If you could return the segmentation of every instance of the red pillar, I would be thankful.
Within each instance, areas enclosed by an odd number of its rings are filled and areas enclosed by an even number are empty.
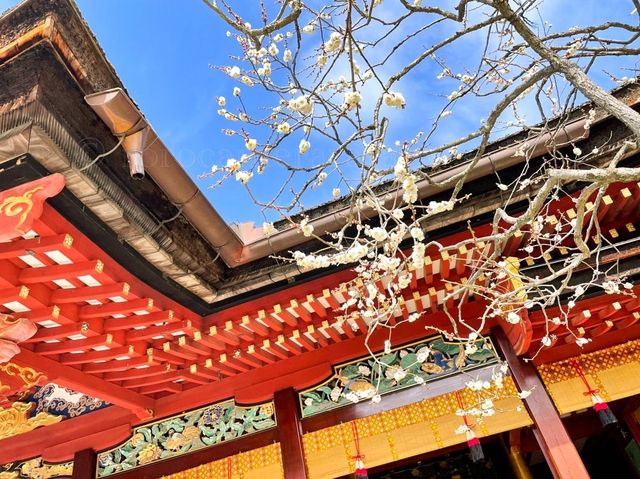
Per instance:
[[[97,457],[96,452],[92,449],[85,449],[75,453],[74,459],[72,479],[95,479],[96,475],[96,465]]]
[[[278,438],[280,443],[282,454],[284,474],[286,479],[307,479],[302,441],[302,431],[298,400],[298,395],[292,387],[275,393],[274,398],[274,405],[276,417],[278,425]]]
[[[553,474],[555,479],[589,479],[589,475],[576,448],[566,430],[552,400],[548,394],[542,381],[532,363],[523,361],[518,357],[504,332],[500,328],[491,332],[496,346],[510,367],[513,379],[519,390],[532,390],[532,394],[523,401],[534,423],[533,432],[544,456]]]

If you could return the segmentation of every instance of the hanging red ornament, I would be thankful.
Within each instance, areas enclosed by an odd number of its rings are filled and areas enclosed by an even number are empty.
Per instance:
[[[599,394],[599,389],[593,389],[587,379],[578,361],[573,360],[571,364],[584,384],[586,388],[584,395],[589,395],[592,401],[593,406],[603,427],[619,422],[616,417],[610,409],[608,405]]]
[[[360,445],[360,441],[358,429],[356,421],[352,421],[352,430],[355,444],[356,454],[353,458],[355,462],[355,468],[354,475],[355,479],[368,479],[368,475],[367,470],[364,463],[364,456],[361,452]]]
[[[466,431],[467,444],[470,451],[470,455],[472,462],[477,463],[483,461],[485,458],[482,447],[480,441],[474,432],[468,421],[467,415],[462,415]],[[456,390],[456,397],[458,401],[459,407],[463,412],[465,408],[464,403],[461,392]]]
[[[232,479],[233,473],[233,461],[232,457],[228,457],[226,461],[227,465],[227,479]]]

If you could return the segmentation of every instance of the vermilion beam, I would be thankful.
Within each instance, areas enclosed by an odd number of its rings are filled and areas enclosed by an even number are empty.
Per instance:
[[[197,329],[194,325],[192,320],[184,320],[160,326],[150,326],[145,329],[127,331],[126,336],[127,342],[164,338],[165,339],[170,339],[174,337],[174,333],[178,333],[193,334]]]
[[[0,304],[7,303],[13,301],[18,301],[22,303],[25,301],[29,294],[29,288],[25,286],[19,286],[0,290]]]
[[[123,381],[122,386],[126,388],[133,388],[142,387],[160,384],[173,382],[177,378],[177,374],[180,371],[171,371],[166,373],[144,378],[140,378],[131,380]]]
[[[239,324],[233,323],[235,322],[228,320],[230,321],[226,321],[224,329],[225,331],[230,333],[242,340],[250,341],[254,340],[252,331],[249,330],[243,327]]]
[[[163,352],[174,356],[177,358],[190,361],[196,361],[198,358],[198,354],[192,352],[175,344],[168,342],[164,342],[161,347]]]
[[[309,313],[305,307],[296,300],[294,299],[292,300],[291,301],[291,306],[292,308],[298,315],[302,320],[308,323],[312,321],[311,313]]]
[[[152,355],[139,357],[126,360],[109,360],[105,362],[86,364],[82,367],[82,371],[86,373],[93,374],[103,373],[115,371],[122,371],[141,366],[152,366],[158,364],[153,357]]]
[[[188,351],[194,354],[205,356],[211,356],[212,350],[200,342],[185,336],[179,337],[177,342],[179,347]]]
[[[91,351],[78,354],[64,354],[60,356],[59,361],[60,363],[68,365],[74,365],[92,363],[98,361],[102,361],[111,360],[117,358],[128,358],[144,355],[146,354],[146,345],[138,343],[140,344],[116,347],[103,351]]]
[[[124,282],[91,287],[83,287],[67,289],[59,289],[51,293],[51,302],[55,304],[61,304],[83,302],[91,299],[98,300],[103,300],[112,297],[121,297],[125,299],[130,298],[130,287],[128,283]]]
[[[265,338],[269,336],[270,332],[269,328],[255,319],[253,321],[248,315],[244,315],[242,319],[242,326],[252,331],[262,337]]]
[[[39,342],[56,339],[58,340],[65,339],[70,336],[81,334],[87,337],[95,336],[103,333],[102,320],[98,319],[95,319],[80,323],[75,323],[67,325],[50,328],[40,328],[36,334],[31,338],[22,342],[27,343]]]
[[[34,368],[46,375],[49,380],[61,386],[71,388],[77,391],[129,409],[140,417],[148,417],[148,410],[154,410],[154,401],[150,398],[141,395],[70,367],[66,366],[30,351],[23,350],[11,360],[23,366]]]
[[[48,266],[40,268],[28,268],[21,270],[18,276],[18,283],[27,284],[41,283],[61,279],[75,278],[86,275],[97,276],[97,279],[107,276],[103,274],[104,265],[101,260],[93,260],[93,261],[63,265]]]
[[[108,334],[77,340],[67,340],[54,343],[41,343],[37,345],[34,350],[37,354],[46,355],[69,353],[73,351],[85,350],[97,347],[115,347],[124,345],[124,335],[120,334],[115,335],[108,332]]]
[[[258,310],[258,318],[264,322],[272,331],[279,332],[283,331],[283,323],[270,314],[267,313],[263,310]],[[277,303],[274,307],[274,313],[285,323],[291,325],[297,325],[297,319],[287,311],[281,308]]]
[[[193,337],[194,341],[212,349],[214,349],[223,352],[226,350],[225,344],[214,337],[208,334],[204,334],[199,331],[195,331]]]
[[[103,379],[109,381],[123,381],[153,376],[166,373],[172,370],[174,367],[168,364],[163,365],[153,366],[145,365],[148,367],[136,367],[120,371],[108,372],[104,373]]]
[[[218,361],[220,366],[227,366],[236,370],[240,372],[246,372],[249,368],[248,366],[242,363],[232,356],[231,357],[226,354],[221,354]]]
[[[259,360],[253,355],[248,354],[241,350],[235,357],[238,361],[243,363],[253,368],[257,368],[263,365],[260,360]]]
[[[183,391],[183,387],[181,383],[167,382],[169,383],[164,383],[137,388],[140,394],[149,395],[161,392],[166,392],[173,393],[177,394]]]
[[[173,311],[170,310],[151,313],[144,315],[132,315],[122,318],[110,318],[105,321],[104,325],[105,331],[111,332],[112,331],[126,330],[139,327],[143,327],[155,325],[159,323],[170,323],[175,321]]]
[[[256,347],[256,346],[252,344],[247,347],[247,353],[254,356],[264,362],[268,364],[274,363],[277,359],[273,354],[265,350],[260,347]]]
[[[30,239],[22,239],[0,244],[0,259],[12,259],[25,254],[36,254],[50,251],[59,250],[64,253],[70,248],[73,242],[73,238],[67,234],[43,237],[38,237]]]
[[[238,346],[240,343],[240,339],[233,334],[226,330],[215,326],[211,326],[209,333],[211,336],[231,346]]]
[[[112,302],[100,305],[90,305],[84,306],[79,309],[79,319],[89,319],[99,317],[104,317],[119,314],[128,314],[137,311],[144,311],[151,312],[154,308],[154,304],[153,299],[136,299],[136,300],[121,302]]]

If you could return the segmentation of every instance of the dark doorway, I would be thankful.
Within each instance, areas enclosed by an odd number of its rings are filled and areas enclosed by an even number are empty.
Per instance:
[[[386,471],[372,471],[369,475],[370,479],[515,479],[511,469],[503,447],[496,439],[490,442],[483,443],[483,449],[486,459],[483,463],[475,464],[471,461],[469,454],[466,449],[426,459],[419,459],[412,463],[395,466],[391,465]]]

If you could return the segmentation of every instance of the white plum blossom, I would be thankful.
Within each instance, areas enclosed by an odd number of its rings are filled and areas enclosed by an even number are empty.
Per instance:
[[[305,237],[309,237],[313,234],[314,228],[312,224],[311,225],[306,217],[305,219],[304,219],[300,222],[299,226],[302,232]]]
[[[240,169],[241,165],[236,159],[228,159],[226,163],[226,164],[225,168],[231,173],[237,172]]]
[[[415,226],[410,229],[410,234],[414,240],[419,241],[423,241],[424,239],[424,233],[422,229],[416,226]]]
[[[513,311],[511,311],[507,314],[506,319],[506,321],[511,324],[517,324],[521,322],[521,318],[520,315]]]
[[[227,70],[228,75],[232,77],[233,78],[239,78],[241,75],[241,71],[239,67],[238,66],[234,66],[232,67],[228,67]]]
[[[400,156],[397,161],[394,167],[394,173],[397,179],[400,180],[404,179],[408,172],[408,167],[407,160],[404,156]]]
[[[248,138],[245,143],[245,147],[250,151],[254,151],[256,148],[257,144],[257,140],[252,138]]]
[[[345,94],[344,101],[344,105],[345,109],[356,108],[360,106],[362,99],[360,92],[356,91],[350,91]]]
[[[272,222],[263,222],[262,229],[263,227],[263,232],[265,236],[270,236],[276,232],[276,230]]]
[[[311,147],[311,143],[307,140],[306,139],[302,139],[299,144],[298,150],[301,155],[307,153]]]
[[[309,115],[313,110],[313,101],[308,97],[304,95],[303,95],[291,100],[287,104],[288,108],[293,111],[300,113],[304,115]]]
[[[315,25],[312,23],[308,23],[310,24],[305,25],[302,29],[303,32],[308,34],[313,33],[315,29]]]
[[[337,51],[341,46],[343,37],[340,33],[336,32],[332,32],[328,41],[324,45],[324,50],[329,53]]]
[[[518,397],[521,399],[525,399],[529,397],[531,395],[532,391],[530,390],[524,390],[518,393]]]
[[[236,87],[233,88],[233,95],[237,97],[240,96],[241,92],[240,88],[236,86]]]
[[[413,174],[409,174],[405,176],[403,181],[402,186],[404,190],[403,195],[403,200],[407,203],[411,204],[416,202],[418,198],[418,191],[416,183],[416,179]]]
[[[217,98],[217,102],[219,106],[224,107],[226,104],[226,100],[224,96],[220,96]]]
[[[406,104],[405,99],[401,93],[397,92],[388,92],[383,94],[383,100],[386,105],[391,107],[400,108],[404,108]]]
[[[274,56],[274,57],[278,55],[279,51],[279,50],[276,44],[275,43],[271,43],[268,49],[270,55]]]
[[[380,227],[374,227],[376,228],[371,228],[366,230],[365,233],[376,241],[381,242],[385,241],[388,237],[388,233],[384,228]]]
[[[284,62],[288,62],[291,60],[292,54],[291,50],[289,49],[285,49],[283,54],[283,58]]]
[[[415,268],[420,268],[424,267],[424,261],[426,246],[422,243],[416,243],[413,248],[411,256],[411,260]]]
[[[245,171],[239,171],[236,175],[236,180],[244,184],[247,184],[252,177],[253,173]]]
[[[291,127],[289,123],[285,121],[285,122],[280,123],[277,127],[277,131],[282,134],[286,135],[290,133],[291,131]]]
[[[454,202],[450,200],[447,200],[438,202],[431,200],[427,206],[427,212],[430,214],[434,214],[452,210],[454,206]]]

